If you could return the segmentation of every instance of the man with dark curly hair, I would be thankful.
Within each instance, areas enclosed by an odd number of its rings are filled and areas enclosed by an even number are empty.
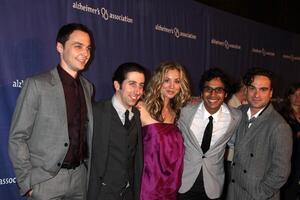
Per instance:
[[[235,151],[231,170],[232,174],[231,181],[228,187],[227,200],[250,200],[257,199],[262,200],[267,199],[280,200],[280,189],[287,179],[289,175],[290,171],[292,147],[292,136],[290,127],[279,113],[275,110],[270,102],[273,93],[272,82],[272,73],[262,68],[251,68],[246,74],[243,79],[246,88],[246,94],[248,105],[243,105],[239,107],[243,114],[241,122],[236,130]]]

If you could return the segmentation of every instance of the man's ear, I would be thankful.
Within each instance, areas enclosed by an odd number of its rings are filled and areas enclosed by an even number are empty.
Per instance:
[[[57,51],[61,54],[62,53],[64,48],[62,44],[63,43],[58,42],[57,41],[56,46]]]
[[[271,88],[270,97],[271,99],[273,95],[273,88]]]
[[[121,90],[120,89],[120,83],[119,85],[118,81],[114,81],[113,83],[115,91]]]

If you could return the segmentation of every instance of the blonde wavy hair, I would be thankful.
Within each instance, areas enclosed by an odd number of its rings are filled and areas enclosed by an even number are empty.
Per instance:
[[[171,107],[176,114],[175,122],[179,117],[181,108],[189,101],[190,97],[190,85],[187,76],[186,72],[182,66],[178,63],[170,61],[166,61],[168,62],[163,62],[159,64],[149,82],[147,86],[145,91],[145,95],[143,99],[145,103],[146,107],[152,118],[162,123],[163,119],[161,115],[163,107],[163,99],[161,95],[161,89],[164,82],[165,77],[166,73],[170,70],[178,70],[180,74],[180,90],[178,94],[170,101]]]

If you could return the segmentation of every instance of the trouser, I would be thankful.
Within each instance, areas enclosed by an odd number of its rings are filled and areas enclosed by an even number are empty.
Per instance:
[[[206,194],[204,186],[203,177],[203,175],[202,168],[195,182],[190,190],[185,193],[178,193],[177,198],[177,200],[211,200]],[[220,198],[218,198],[214,200],[218,200]]]
[[[133,190],[132,186],[125,186],[121,189],[119,190],[115,188],[111,188],[113,187],[109,185],[104,185],[106,186],[102,186],[97,196],[97,200],[132,200],[134,199],[133,194]]]
[[[67,169],[61,168],[56,176],[44,182],[34,185],[32,189],[32,196],[27,199],[34,200],[86,200],[86,182],[87,170],[84,164],[80,164],[77,168],[73,169]]]

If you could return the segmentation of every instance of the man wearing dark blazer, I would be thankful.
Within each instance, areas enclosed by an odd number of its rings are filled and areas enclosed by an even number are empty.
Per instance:
[[[115,92],[114,96],[109,100],[97,102],[93,107],[94,125],[94,132],[92,149],[91,168],[88,192],[88,200],[139,200],[140,186],[140,182],[143,162],[142,155],[142,149],[141,126],[139,111],[134,107],[143,93],[145,78],[145,71],[143,67],[135,63],[124,63],[118,67],[114,74],[112,79]]]
[[[286,181],[290,172],[290,162],[292,150],[292,134],[289,126],[274,108],[270,102],[273,93],[272,84],[272,74],[267,70],[260,68],[251,68],[246,74],[243,79],[244,83],[247,88],[246,94],[249,105],[243,105],[239,107],[243,113],[242,120],[236,131],[236,136],[233,161],[231,170],[232,174],[231,181],[228,188],[227,200],[264,200],[268,199],[275,200],[279,200],[280,196],[279,192],[281,187]]]
[[[182,178],[182,184],[180,188],[177,200],[198,200],[219,199],[222,193],[224,182],[224,154],[226,145],[240,121],[241,115],[240,111],[233,108],[229,108],[224,102],[229,86],[227,77],[219,68],[213,68],[204,72],[201,78],[200,84],[202,101],[197,104],[192,104],[188,105],[182,109],[178,125],[182,132],[184,139],[185,151],[184,162],[184,166]],[[207,140],[206,131],[210,122],[209,118],[211,118],[212,126],[210,133],[210,139]],[[209,144],[206,148],[204,144]]]
[[[13,165],[21,195],[27,196],[28,198],[37,200],[58,199],[83,200],[86,196],[86,183],[87,171],[86,166],[92,135],[92,126],[93,120],[92,115],[91,98],[93,91],[92,85],[80,73],[85,67],[90,58],[91,44],[91,32],[87,27],[81,24],[67,24],[59,30],[56,41],[56,48],[60,55],[60,62],[57,67],[48,72],[31,77],[26,80],[18,99],[11,125],[9,140],[9,154]]]

